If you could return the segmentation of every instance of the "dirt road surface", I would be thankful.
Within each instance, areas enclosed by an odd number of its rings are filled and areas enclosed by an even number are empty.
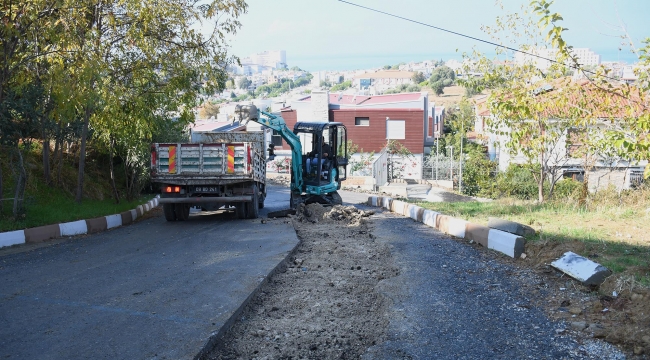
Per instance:
[[[622,359],[626,356],[612,345],[573,330],[568,322],[555,322],[548,316],[540,299],[553,296],[556,283],[505,261],[497,254],[445,235],[410,219],[362,206],[325,208],[315,203],[301,208],[292,220],[301,243],[282,271],[273,276],[247,306],[232,328],[203,359],[506,359]]]

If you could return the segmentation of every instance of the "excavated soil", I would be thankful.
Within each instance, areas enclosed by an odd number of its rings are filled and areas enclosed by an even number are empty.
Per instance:
[[[301,243],[285,268],[273,276],[249,304],[231,330],[218,343],[206,359],[237,359],[358,358],[367,348],[384,339],[387,320],[378,314],[383,314],[389,305],[387,300],[376,291],[375,287],[380,280],[397,275],[389,249],[374,240],[372,224],[367,219],[372,213],[349,206],[324,207],[318,204],[300,205],[296,215],[291,218]],[[592,338],[602,339],[619,347],[632,359],[650,359],[650,291],[624,276],[613,275],[599,288],[585,287],[547,265],[567,251],[579,251],[580,242],[527,244],[525,259],[513,259],[491,251],[492,256],[532,274],[529,280],[523,284],[537,307],[545,309],[549,317],[559,321],[558,334],[565,333],[586,341]],[[487,250],[475,243],[466,245]]]
[[[206,359],[343,359],[358,358],[366,349],[382,339],[388,323],[387,319],[380,315],[385,313],[390,303],[374,289],[380,280],[397,275],[397,268],[393,266],[389,248],[376,242],[368,218],[373,212],[360,210],[352,206],[337,206],[326,208],[319,204],[301,205],[291,219],[301,242],[285,268],[276,273],[247,306],[234,326],[218,343]]]

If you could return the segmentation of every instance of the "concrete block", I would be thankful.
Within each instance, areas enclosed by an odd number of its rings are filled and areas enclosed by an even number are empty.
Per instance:
[[[120,213],[121,221],[122,225],[126,225],[131,223],[132,221],[133,223],[133,216],[131,211],[127,211]]]
[[[393,212],[403,215],[406,207],[407,203],[397,200],[393,200],[395,201],[392,201],[390,210]]]
[[[489,217],[488,226],[489,227],[521,236],[535,235],[535,231],[532,227],[515,222],[507,220],[491,217]]]
[[[426,225],[431,227],[434,228],[436,227],[436,218],[439,213],[431,210],[424,210],[423,212],[422,219],[423,217],[422,222]]]
[[[122,218],[121,214],[113,214],[115,215],[110,215],[106,216],[107,229],[112,229],[110,228],[118,227],[122,225]]]
[[[488,248],[498,251],[514,258],[519,258],[524,251],[525,245],[525,241],[523,237],[496,229],[490,229],[488,236]]]
[[[448,223],[449,225],[449,216],[441,214],[436,215],[436,223],[435,228],[442,232],[447,233],[449,228]]]
[[[462,219],[454,218],[449,218],[448,229],[447,233],[450,235],[460,238],[464,238],[465,237],[466,221]]]
[[[148,212],[151,208],[150,209],[150,205],[151,204],[147,203],[142,205],[143,207],[143,213],[144,213]]]
[[[25,235],[24,230],[18,230],[14,231],[0,233],[0,247],[10,246],[18,244],[22,244],[25,243]]]
[[[481,225],[468,222],[466,225],[465,235],[465,239],[472,240],[476,242],[485,247],[488,247],[488,237],[490,229],[489,227]]]
[[[139,215],[137,211],[137,209],[132,209],[131,211],[130,209],[132,221],[134,221],[140,216],[141,216],[141,214]]]
[[[390,209],[393,199],[389,197],[381,197],[381,206],[386,209]]]
[[[138,205],[135,210],[136,210],[137,214],[137,217],[136,218],[142,216],[144,213],[144,209],[142,205]],[[135,218],[133,219],[135,220]]]
[[[85,220],[79,220],[73,222],[63,223],[59,224],[61,236],[72,236],[76,235],[85,234],[89,231]]]
[[[371,206],[379,206],[380,202],[379,198],[376,196],[370,196],[368,199],[368,204]]]
[[[59,224],[52,224],[54,225],[49,225],[27,229],[24,230],[25,234],[25,243],[35,243],[44,241],[61,236],[61,232]]]
[[[105,231],[107,228],[107,224],[106,217],[101,217],[97,218],[84,220],[86,221],[86,224],[88,233],[94,233],[102,231]]]
[[[581,282],[585,285],[600,285],[612,272],[607,268],[599,264],[572,252],[566,252],[562,257],[551,263],[551,266],[563,272]]]
[[[409,205],[408,208],[408,216],[414,220],[420,222],[424,221],[423,220],[423,214],[424,210],[422,207],[415,205]]]

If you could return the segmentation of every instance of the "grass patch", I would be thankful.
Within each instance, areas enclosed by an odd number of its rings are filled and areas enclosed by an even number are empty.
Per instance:
[[[619,198],[614,202],[596,201],[587,206],[580,206],[567,202],[551,202],[540,204],[520,200],[502,199],[493,202],[417,203],[422,207],[480,224],[487,225],[489,217],[497,217],[529,225],[536,230],[537,234],[528,238],[528,244],[535,247],[535,251],[570,250],[601,263],[615,273],[632,275],[637,281],[646,286],[650,286],[650,229],[650,213],[646,207],[648,202],[644,201],[636,193],[634,203],[627,204]],[[650,190],[640,190],[647,196]]]
[[[61,182],[56,186],[47,186],[43,178],[40,148],[27,153],[25,159],[25,167],[28,173],[25,196],[25,212],[14,219],[12,212],[13,201],[3,201],[2,211],[0,215],[0,232],[15,230],[110,215],[132,209],[148,201],[153,195],[144,196],[130,201],[122,199],[118,205],[111,197],[107,159],[89,158],[86,169],[86,176],[84,180],[84,197],[81,204],[77,204],[74,200],[77,173],[75,165],[75,157],[71,155],[66,158],[62,167]],[[13,198],[14,179],[9,161],[5,158],[0,160],[4,182],[2,198]],[[56,178],[56,170],[53,168],[53,178]]]

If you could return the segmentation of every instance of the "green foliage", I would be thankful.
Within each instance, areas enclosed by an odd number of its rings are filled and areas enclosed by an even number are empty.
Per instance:
[[[419,84],[425,81],[426,79],[423,73],[421,72],[415,72],[412,77],[412,81],[416,84]]]
[[[305,77],[303,77],[296,79],[296,81],[294,83],[295,87],[299,87],[301,86],[308,85],[309,84],[311,80],[310,79]]]
[[[462,183],[462,192],[467,195],[474,196],[478,195],[483,192],[491,192],[497,172],[497,166],[496,162],[491,161],[485,156],[487,155],[477,152],[473,152],[463,164]]]
[[[384,94],[393,94],[409,92],[419,92],[421,89],[419,85],[413,84],[401,84],[396,87],[385,91]]]
[[[244,77],[241,78],[238,83],[238,87],[243,90],[248,89],[252,84],[252,80],[251,80],[244,76]]]
[[[444,80],[448,79],[452,81],[455,80],[455,71],[447,66],[443,65],[442,66],[436,67],[433,71],[431,76],[429,79],[430,83],[432,83],[436,82],[440,80]]]
[[[436,95],[439,96],[443,94],[444,92],[444,85],[442,81],[438,81],[432,82],[431,81],[429,82],[430,86]]]
[[[332,87],[331,87],[330,91],[334,92],[337,91],[342,91],[347,89],[351,87],[352,85],[352,81],[350,80],[346,81],[345,81],[339,84],[337,84]]]
[[[321,80],[319,84],[320,88],[321,87],[331,88],[332,86],[332,85],[329,81],[325,80]]]
[[[570,179],[564,179],[556,182],[554,193],[553,192],[554,199],[560,200],[564,200],[569,199],[575,200],[579,199],[582,193],[585,183],[581,182]]]

